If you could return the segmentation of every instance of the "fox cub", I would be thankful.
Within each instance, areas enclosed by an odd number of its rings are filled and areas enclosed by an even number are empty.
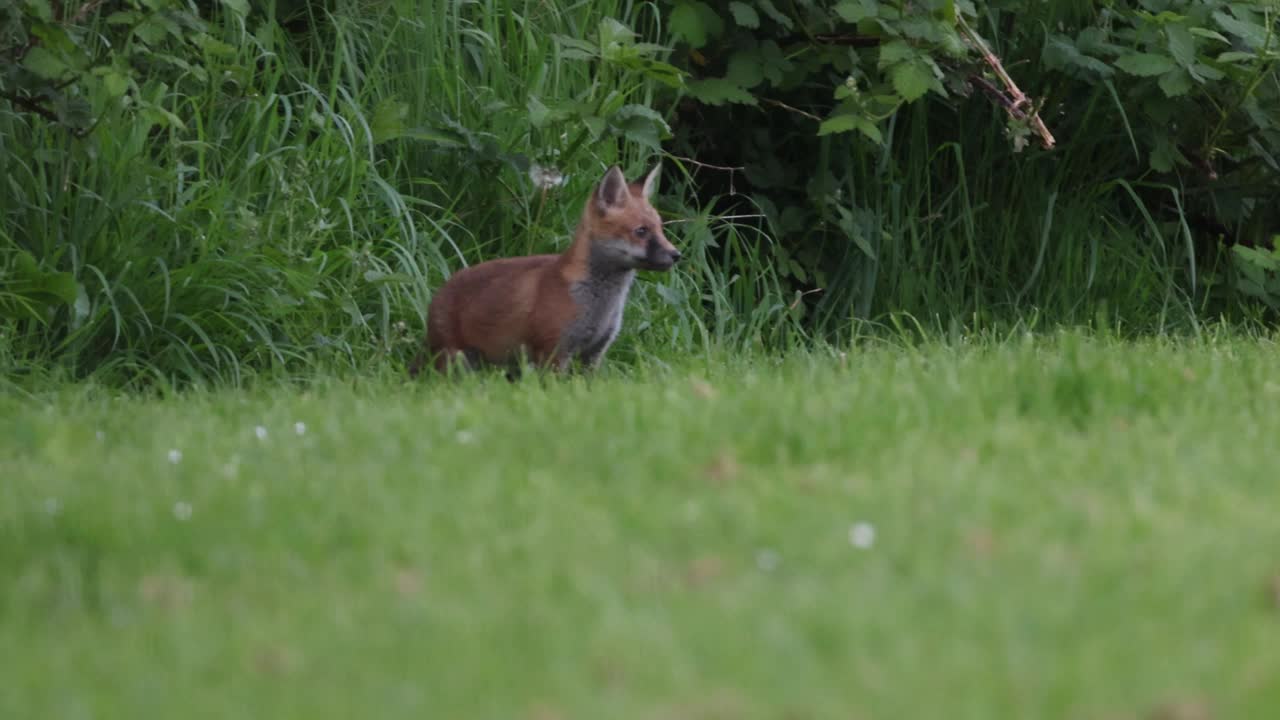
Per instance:
[[[607,171],[585,204],[571,245],[563,253],[496,259],[465,268],[453,275],[436,293],[429,307],[426,337],[421,351],[409,367],[410,376],[417,376],[427,361],[444,373],[453,362],[468,366],[491,364],[512,368],[523,353],[535,365],[565,371],[575,360],[588,368],[596,368],[620,331],[623,309],[637,269],[669,271],[682,255],[664,236],[661,219],[649,201],[661,166],[660,162],[639,181],[629,183],[617,165]]]

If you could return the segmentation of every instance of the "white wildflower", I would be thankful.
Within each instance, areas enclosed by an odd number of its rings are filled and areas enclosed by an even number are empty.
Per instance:
[[[182,459],[183,455],[181,451],[177,449],[170,449],[167,456],[170,463],[175,464],[179,463]]]
[[[861,549],[868,549],[874,544],[876,531],[873,525],[865,522],[853,523],[849,530],[849,541],[855,547]]]
[[[268,434],[267,429],[261,425],[257,425],[254,430],[256,437],[260,440],[265,440]]]
[[[192,507],[190,503],[183,501],[179,501],[174,504],[173,509],[173,513],[176,519],[183,521],[189,520],[192,514]]]
[[[305,422],[299,421],[294,423],[294,430],[296,435],[301,436],[305,434],[307,429]]]

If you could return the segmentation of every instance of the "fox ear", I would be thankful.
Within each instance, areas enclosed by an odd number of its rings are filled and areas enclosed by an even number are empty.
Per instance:
[[[597,206],[601,211],[625,205],[629,192],[625,178],[620,168],[616,164],[610,168],[601,181],[595,194]]]
[[[660,173],[662,165],[661,159],[649,172],[644,178],[642,188],[643,196],[647,199],[651,197],[655,188],[656,182]]]

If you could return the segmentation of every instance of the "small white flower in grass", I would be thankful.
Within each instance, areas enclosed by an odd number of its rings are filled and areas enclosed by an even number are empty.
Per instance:
[[[59,514],[61,507],[60,501],[56,498],[50,497],[45,499],[44,504],[44,508],[46,513],[51,516]]]
[[[173,509],[173,513],[176,519],[180,521],[188,521],[192,515],[192,507],[190,503],[183,501],[179,501],[174,504]]]
[[[95,434],[96,439],[100,442],[105,441],[106,434],[103,430],[98,430]]]
[[[875,538],[875,529],[873,525],[865,522],[857,522],[852,525],[849,530],[849,541],[855,547],[861,549],[869,549],[874,544]]]
[[[181,461],[183,456],[181,451],[177,449],[172,449],[168,451],[168,461],[173,464],[177,464]]]
[[[473,443],[475,438],[473,433],[467,430],[462,430],[457,432],[456,437],[457,442],[461,444],[469,444]]]
[[[234,479],[238,477],[240,461],[238,454],[233,454],[228,462],[223,465],[222,472],[227,479]]]
[[[268,434],[267,430],[263,425],[259,425],[254,428],[254,432],[256,436],[260,440],[265,440]]]
[[[757,553],[756,560],[757,567],[764,572],[771,572],[776,569],[779,563],[779,556],[777,552],[771,549],[766,548],[761,550]]]
[[[307,429],[304,422],[299,421],[294,424],[294,430],[296,435],[301,436],[305,434]]]
[[[559,169],[552,167],[545,167],[535,163],[530,166],[529,173],[530,178],[534,185],[540,189],[545,190],[549,190],[564,184],[567,180],[567,177],[563,175]]]

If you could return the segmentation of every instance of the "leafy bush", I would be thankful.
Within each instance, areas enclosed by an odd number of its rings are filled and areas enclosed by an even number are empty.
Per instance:
[[[33,1],[4,5],[2,47],[19,61],[0,72],[0,168],[7,185],[0,197],[0,334],[5,335],[5,375],[54,367],[75,376],[168,382],[241,381],[263,371],[299,372],[319,364],[365,368],[412,355],[432,290],[461,264],[500,255],[562,248],[587,190],[609,162],[622,162],[635,173],[670,130],[649,104],[656,87],[679,78],[630,27],[644,24],[641,13],[607,3],[569,9],[539,2],[431,3],[246,3],[240,0],[198,5],[175,1],[53,3]],[[640,283],[620,358],[637,351],[637,336],[653,352],[707,342],[713,332],[692,308],[694,279],[715,286],[696,261],[680,274]],[[770,277],[762,270],[714,298],[722,324],[735,311],[764,322],[756,310]],[[669,208],[702,245],[737,242],[732,228],[709,229],[703,209],[684,205],[668,184]],[[535,179],[559,175],[564,184],[540,186]]]
[[[811,2],[666,0],[671,30],[679,45],[673,61],[694,75],[677,119],[675,147],[720,167],[742,169],[720,187],[740,194],[738,209],[760,207],[778,240],[773,257],[799,288],[817,288],[811,307],[837,323],[901,308],[932,316],[982,314],[1002,305],[1047,307],[1064,320],[1108,299],[1131,318],[1165,318],[1173,303],[1190,315],[1209,286],[1221,284],[1219,243],[1264,244],[1280,220],[1274,200],[1280,190],[1280,40],[1275,6],[1259,2],[1154,0],[1084,3],[842,0],[830,3]]]
[[[1248,299],[1272,303],[1270,252],[1278,221],[1280,91],[1276,10],[1267,3],[1155,0],[1106,3],[760,0],[563,3],[529,0],[344,2],[16,1],[0,4],[0,295],[0,359],[8,376],[20,369],[160,382],[240,381],[264,371],[300,372],[321,363],[367,369],[411,356],[432,291],[459,265],[496,256],[561,250],[589,186],[614,161],[637,173],[660,151],[667,161],[660,206],[689,261],[679,272],[639,282],[614,359],[714,345],[783,344],[812,332],[839,337],[866,319],[900,322],[900,313],[950,330],[1020,319],[1078,322],[1104,315],[1143,329],[1164,329]]]

